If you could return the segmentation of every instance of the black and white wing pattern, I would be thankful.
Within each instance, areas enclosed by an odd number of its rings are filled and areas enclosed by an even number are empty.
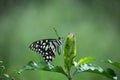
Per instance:
[[[33,42],[29,47],[30,49],[36,52],[37,52],[42,55],[43,58],[46,62],[53,61],[51,60],[55,58],[55,54],[57,50],[59,54],[60,53],[59,48],[61,47],[62,43],[62,38],[60,37],[57,39],[44,39]]]

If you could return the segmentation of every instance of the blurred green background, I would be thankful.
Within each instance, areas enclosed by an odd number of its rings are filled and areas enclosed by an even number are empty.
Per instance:
[[[41,56],[29,50],[28,46],[34,41],[41,39],[48,38],[57,38],[57,37],[53,29],[54,26],[60,36],[64,37],[70,32],[74,33],[76,37],[77,49],[77,56],[76,60],[83,57],[90,56],[94,57],[99,61],[95,63],[103,67],[112,67],[112,66],[98,62],[101,60],[112,59],[110,60],[116,61],[120,61],[120,0],[0,0],[0,60],[4,61],[4,65],[6,66],[6,73],[7,73],[16,78],[16,80],[67,80],[67,78],[61,74],[57,73],[48,72],[40,71],[26,71],[21,74],[22,75],[18,75],[14,72],[16,71],[32,60],[38,62],[42,60]],[[80,73],[82,74],[78,74],[72,79],[75,80],[109,80],[108,78],[96,74],[84,73]],[[63,63],[63,57],[62,55],[60,56],[56,56],[56,57],[53,62],[54,65],[62,65]],[[113,67],[117,73],[118,74],[120,74],[120,71]]]

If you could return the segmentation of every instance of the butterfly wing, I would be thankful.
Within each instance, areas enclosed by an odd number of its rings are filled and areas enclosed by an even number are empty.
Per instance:
[[[44,40],[39,40],[32,43],[29,47],[30,49],[41,54],[45,61],[49,62],[50,60],[51,62],[54,57],[55,59],[56,46],[55,41],[56,43],[56,39],[42,39]]]

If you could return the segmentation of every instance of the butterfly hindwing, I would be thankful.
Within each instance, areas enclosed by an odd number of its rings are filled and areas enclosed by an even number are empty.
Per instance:
[[[39,40],[34,42],[29,46],[31,50],[32,50],[41,54],[45,61],[50,62],[48,61],[52,61],[53,58],[55,58],[56,47],[57,49],[59,45],[60,45],[62,44],[58,42],[60,41],[57,39],[42,39],[44,40]]]

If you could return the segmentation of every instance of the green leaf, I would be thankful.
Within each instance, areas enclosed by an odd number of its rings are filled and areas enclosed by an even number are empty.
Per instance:
[[[109,60],[105,61],[105,62],[110,64],[114,66],[119,68],[120,70],[120,62],[114,62],[110,60]]]
[[[96,60],[92,57],[87,57],[80,59],[77,64],[77,66],[78,66],[85,63],[89,62],[93,60]]]
[[[43,68],[40,68],[45,71],[56,72],[63,74],[66,76],[67,76],[67,75],[61,66],[56,66],[53,68],[51,70],[49,66],[47,66]]]
[[[108,70],[110,71],[106,71],[100,67],[93,64],[83,64],[78,67],[75,68],[77,69],[73,72],[73,76],[74,75],[79,72],[79,73],[82,72],[87,72],[99,74],[107,77],[113,80],[117,80],[117,76],[116,76],[114,71],[111,69]],[[114,74],[114,75],[113,76],[113,74]]]
[[[40,62],[39,67],[40,65],[39,69],[46,71],[49,71],[54,68],[54,65],[51,64],[46,62]]]
[[[66,75],[66,74],[61,66],[57,66],[55,67],[50,71],[61,73]]]
[[[61,66],[55,66],[55,68],[52,64],[45,62],[40,62],[40,64],[38,64],[32,61],[30,61],[30,63],[29,61],[27,65],[26,65],[18,71],[19,74],[24,71],[29,70],[41,70],[45,71],[56,72],[64,74],[66,76],[67,76],[65,72]]]
[[[33,61],[30,61],[27,65],[35,69],[39,68],[38,67],[38,64]]]
[[[64,74],[66,77],[67,75],[61,66],[53,66],[52,64],[48,63],[46,64],[45,62],[41,62],[41,63],[43,67],[42,68],[38,68],[41,70],[53,72],[56,72]]]
[[[112,77],[116,76],[115,72],[113,72],[115,71],[110,68],[107,68],[107,72],[112,76],[114,76]]]
[[[0,61],[0,64],[4,62],[2,61]]]
[[[7,74],[3,74],[3,76],[7,77],[5,78],[9,78],[11,77]]]
[[[69,68],[69,69],[73,66],[74,58],[76,55],[76,47],[75,38],[73,34],[71,33],[69,33],[66,38],[65,42],[64,51],[64,62],[65,68]]]
[[[28,64],[24,66],[24,67],[17,71],[19,72],[16,73],[21,74],[21,72],[28,70],[35,70],[39,68],[38,64],[34,63],[36,62],[31,61],[29,62],[28,63]]]
[[[10,80],[10,76],[7,74],[4,74],[0,75],[0,80]]]

